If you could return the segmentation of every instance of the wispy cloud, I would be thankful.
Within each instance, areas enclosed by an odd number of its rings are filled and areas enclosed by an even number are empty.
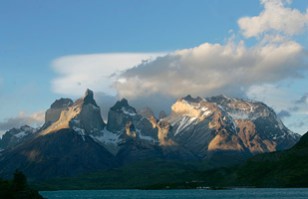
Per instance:
[[[23,112],[21,112],[17,117],[9,118],[2,122],[0,122],[0,131],[5,131],[15,127],[17,127],[17,128],[24,125],[28,125],[33,127],[37,127],[42,125],[44,121],[45,115],[45,113],[44,112],[40,112],[34,113],[29,115]]]
[[[103,54],[75,55],[61,57],[53,61],[52,66],[53,70],[59,75],[52,81],[52,89],[55,93],[69,95],[74,95],[79,96],[83,93],[86,88],[90,88],[96,91],[100,91],[104,92],[108,94],[114,94],[115,92],[114,88],[112,88],[112,83],[116,78],[119,73],[126,69],[139,64],[143,61],[155,58],[164,53],[107,53]]]

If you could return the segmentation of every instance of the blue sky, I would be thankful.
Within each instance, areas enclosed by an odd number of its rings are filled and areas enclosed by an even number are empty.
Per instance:
[[[299,0],[250,0],[218,0],[214,1],[204,0],[161,1],[139,0],[124,1],[100,0],[65,0],[41,1],[1,0],[0,6],[0,131],[25,123],[36,125],[42,123],[43,113],[56,98],[63,97],[78,98],[87,86],[95,91],[118,97],[125,97],[138,107],[149,102],[155,107],[166,107],[176,98],[189,93],[206,97],[217,94],[226,94],[238,97],[251,98],[264,101],[278,112],[287,126],[292,130],[302,134],[307,130],[308,113],[307,102],[308,89],[307,70],[308,27],[307,1]],[[167,79],[159,79],[165,75],[170,78],[167,86],[161,84]],[[268,65],[257,61],[256,58],[267,60]],[[245,71],[241,76],[229,75]],[[202,78],[211,73],[207,81]],[[250,70],[247,60],[253,63]],[[140,63],[148,58],[152,61]],[[183,75],[181,71],[194,76]],[[172,66],[177,62],[176,71]],[[252,17],[259,17],[255,22]],[[159,99],[165,99],[165,104]],[[154,96],[159,96],[157,101]],[[271,19],[277,19],[274,23]]]

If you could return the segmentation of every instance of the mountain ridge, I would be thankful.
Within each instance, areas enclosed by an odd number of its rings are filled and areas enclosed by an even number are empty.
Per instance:
[[[256,154],[279,150],[288,149],[296,143],[300,136],[289,131],[283,124],[272,109],[263,103],[219,96],[208,98],[194,98],[189,95],[179,99],[172,105],[170,114],[166,116],[162,113],[159,119],[155,117],[152,110],[148,108],[138,111],[124,98],[116,103],[109,111],[107,124],[105,124],[100,112],[100,107],[95,103],[93,91],[88,89],[83,97],[74,101],[67,98],[62,98],[54,102],[46,112],[44,125],[25,142],[21,141],[18,147],[6,148],[0,154],[0,164],[4,165],[0,170],[0,176],[7,176],[16,169],[21,169],[34,180],[43,178],[72,176],[88,172],[92,172],[104,169],[109,169],[139,161],[150,159],[191,161],[205,161],[216,167],[232,165],[239,163]],[[47,165],[51,165],[49,170],[42,175],[36,174],[36,170],[43,170]],[[58,166],[54,166],[56,160],[62,163]],[[64,148],[58,153],[54,153],[58,148]],[[80,160],[78,169],[68,169],[75,168]],[[88,156],[92,156],[93,162],[89,160]],[[71,153],[72,157],[66,155]],[[81,152],[83,150],[89,154]]]

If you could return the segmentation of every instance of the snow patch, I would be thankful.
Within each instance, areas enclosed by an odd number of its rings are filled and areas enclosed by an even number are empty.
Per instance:
[[[278,125],[281,130],[285,128],[281,120],[277,118],[275,119],[278,121]]]
[[[85,135],[85,130],[77,127],[73,127],[73,130],[78,133],[78,134],[82,136],[83,141],[85,141],[85,137],[86,133]]]
[[[206,107],[201,107],[201,109],[200,110],[204,112],[208,110],[208,108]]]
[[[132,117],[136,115],[136,113],[131,111],[132,110],[129,110],[124,107],[121,108],[121,109],[123,113],[127,115],[132,116]]]
[[[116,134],[109,131],[105,129],[102,131],[102,135],[98,136],[90,135],[90,137],[91,137],[95,140],[103,144],[109,143],[113,144],[117,144],[118,143],[120,139],[119,138],[120,134]]]
[[[208,110],[206,111],[204,111],[202,115],[206,117],[212,114],[212,111]]]
[[[152,137],[150,136],[142,135],[141,130],[137,129],[136,130],[137,134],[138,132],[138,137],[139,139],[151,142],[155,143],[153,142],[157,142],[157,140],[156,140]]]
[[[80,124],[80,120],[76,119],[74,119],[73,118],[72,123],[76,124]]]
[[[192,124],[192,123],[196,121],[198,119],[195,117],[191,117],[191,118],[187,116],[183,117],[180,121],[180,123],[177,129],[176,130],[175,134],[173,135],[176,135],[183,130]]]
[[[119,138],[121,134],[120,133],[118,134],[113,133],[105,129],[102,132],[101,130],[102,135],[98,136],[90,135],[91,138],[96,142],[104,146],[108,151],[114,155],[116,155],[120,148],[118,145],[122,140]]]
[[[28,135],[25,131],[22,131],[14,135],[15,137],[19,139],[24,137]]]
[[[254,119],[250,116],[251,115],[244,112],[236,111],[235,111],[233,112],[229,112],[229,115],[234,119],[243,120]]]
[[[141,140],[144,140],[152,142],[156,142],[156,140],[150,136],[147,136],[140,134],[138,135]]]

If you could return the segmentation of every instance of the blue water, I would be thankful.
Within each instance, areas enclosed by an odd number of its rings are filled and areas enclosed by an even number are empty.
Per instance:
[[[44,191],[39,193],[44,197],[50,199],[117,199],[121,198],[130,199],[308,199],[308,189],[250,189],[215,190],[90,190],[68,191]]]

